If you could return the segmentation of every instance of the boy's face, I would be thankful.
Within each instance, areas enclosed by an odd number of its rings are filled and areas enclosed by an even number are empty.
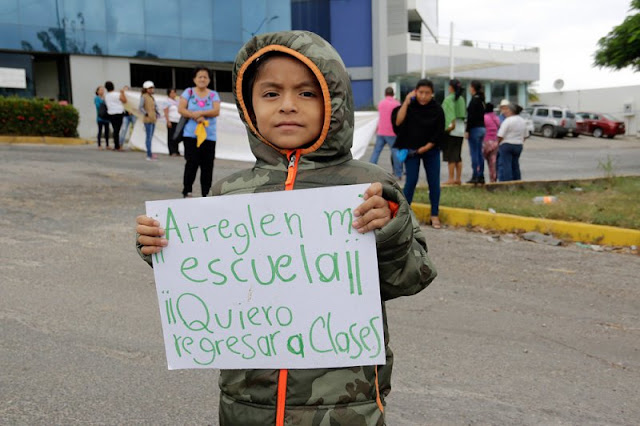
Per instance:
[[[260,68],[252,88],[252,101],[257,129],[266,140],[278,147],[284,149],[295,149],[306,145],[316,140],[320,134],[324,119],[324,106],[322,93],[318,81],[309,68],[299,61],[291,57],[283,57],[279,56],[268,59]]]

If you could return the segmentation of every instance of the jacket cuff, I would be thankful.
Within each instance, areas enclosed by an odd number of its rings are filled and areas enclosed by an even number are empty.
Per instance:
[[[392,219],[382,228],[375,231],[377,249],[379,260],[395,258],[398,254],[398,250],[409,249],[413,239],[413,233],[411,217],[411,209],[399,188],[399,187],[384,183],[382,196],[388,202],[392,212]]]
[[[146,255],[141,252],[141,248],[144,247],[138,241],[140,234],[136,233],[135,242],[136,240],[136,249],[140,257],[152,267],[153,267],[152,259],[152,255]]]

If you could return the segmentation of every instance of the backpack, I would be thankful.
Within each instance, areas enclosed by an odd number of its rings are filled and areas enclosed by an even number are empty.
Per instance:
[[[104,101],[99,105],[98,112],[98,117],[102,120],[103,120],[107,121],[109,118],[108,110],[105,102]]]

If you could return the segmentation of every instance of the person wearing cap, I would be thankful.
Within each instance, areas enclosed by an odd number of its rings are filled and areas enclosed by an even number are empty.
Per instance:
[[[146,134],[145,145],[146,143],[146,161],[157,161],[156,156],[152,154],[152,141],[158,114],[157,115],[156,103],[153,96],[154,90],[154,83],[151,81],[145,81],[143,84],[143,88],[140,106],[141,113],[144,114],[143,121]]]
[[[498,160],[499,164],[498,169],[498,178],[500,182],[504,181],[521,180],[521,176],[519,164],[519,158],[522,153],[524,141],[526,134],[526,124],[523,118],[517,114],[519,107],[504,99],[500,104],[500,109],[502,113],[506,117],[499,129],[497,134],[499,146]]]

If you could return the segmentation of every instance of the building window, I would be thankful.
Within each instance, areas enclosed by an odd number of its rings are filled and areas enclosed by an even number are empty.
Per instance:
[[[136,64],[130,64],[131,82],[131,87],[142,87],[143,82],[149,80],[154,82],[156,88],[165,89],[175,88],[181,90],[194,86],[192,77],[194,68],[163,66]],[[211,77],[211,81],[208,87],[219,92],[232,92],[232,75],[231,71],[219,70],[210,70]]]
[[[518,83],[509,83],[509,101],[514,104],[518,104],[519,103],[518,92],[519,92],[518,87]]]
[[[491,102],[495,105],[499,105],[501,101],[506,98],[506,84],[504,83],[496,82],[491,84]]]
[[[136,64],[130,64],[131,84],[132,87],[142,87],[144,81],[150,80],[153,81],[156,88],[165,88],[165,89],[173,87],[173,79],[171,67]]]
[[[291,0],[291,30],[305,30],[314,32],[322,37],[331,43],[330,10],[330,0]]]

